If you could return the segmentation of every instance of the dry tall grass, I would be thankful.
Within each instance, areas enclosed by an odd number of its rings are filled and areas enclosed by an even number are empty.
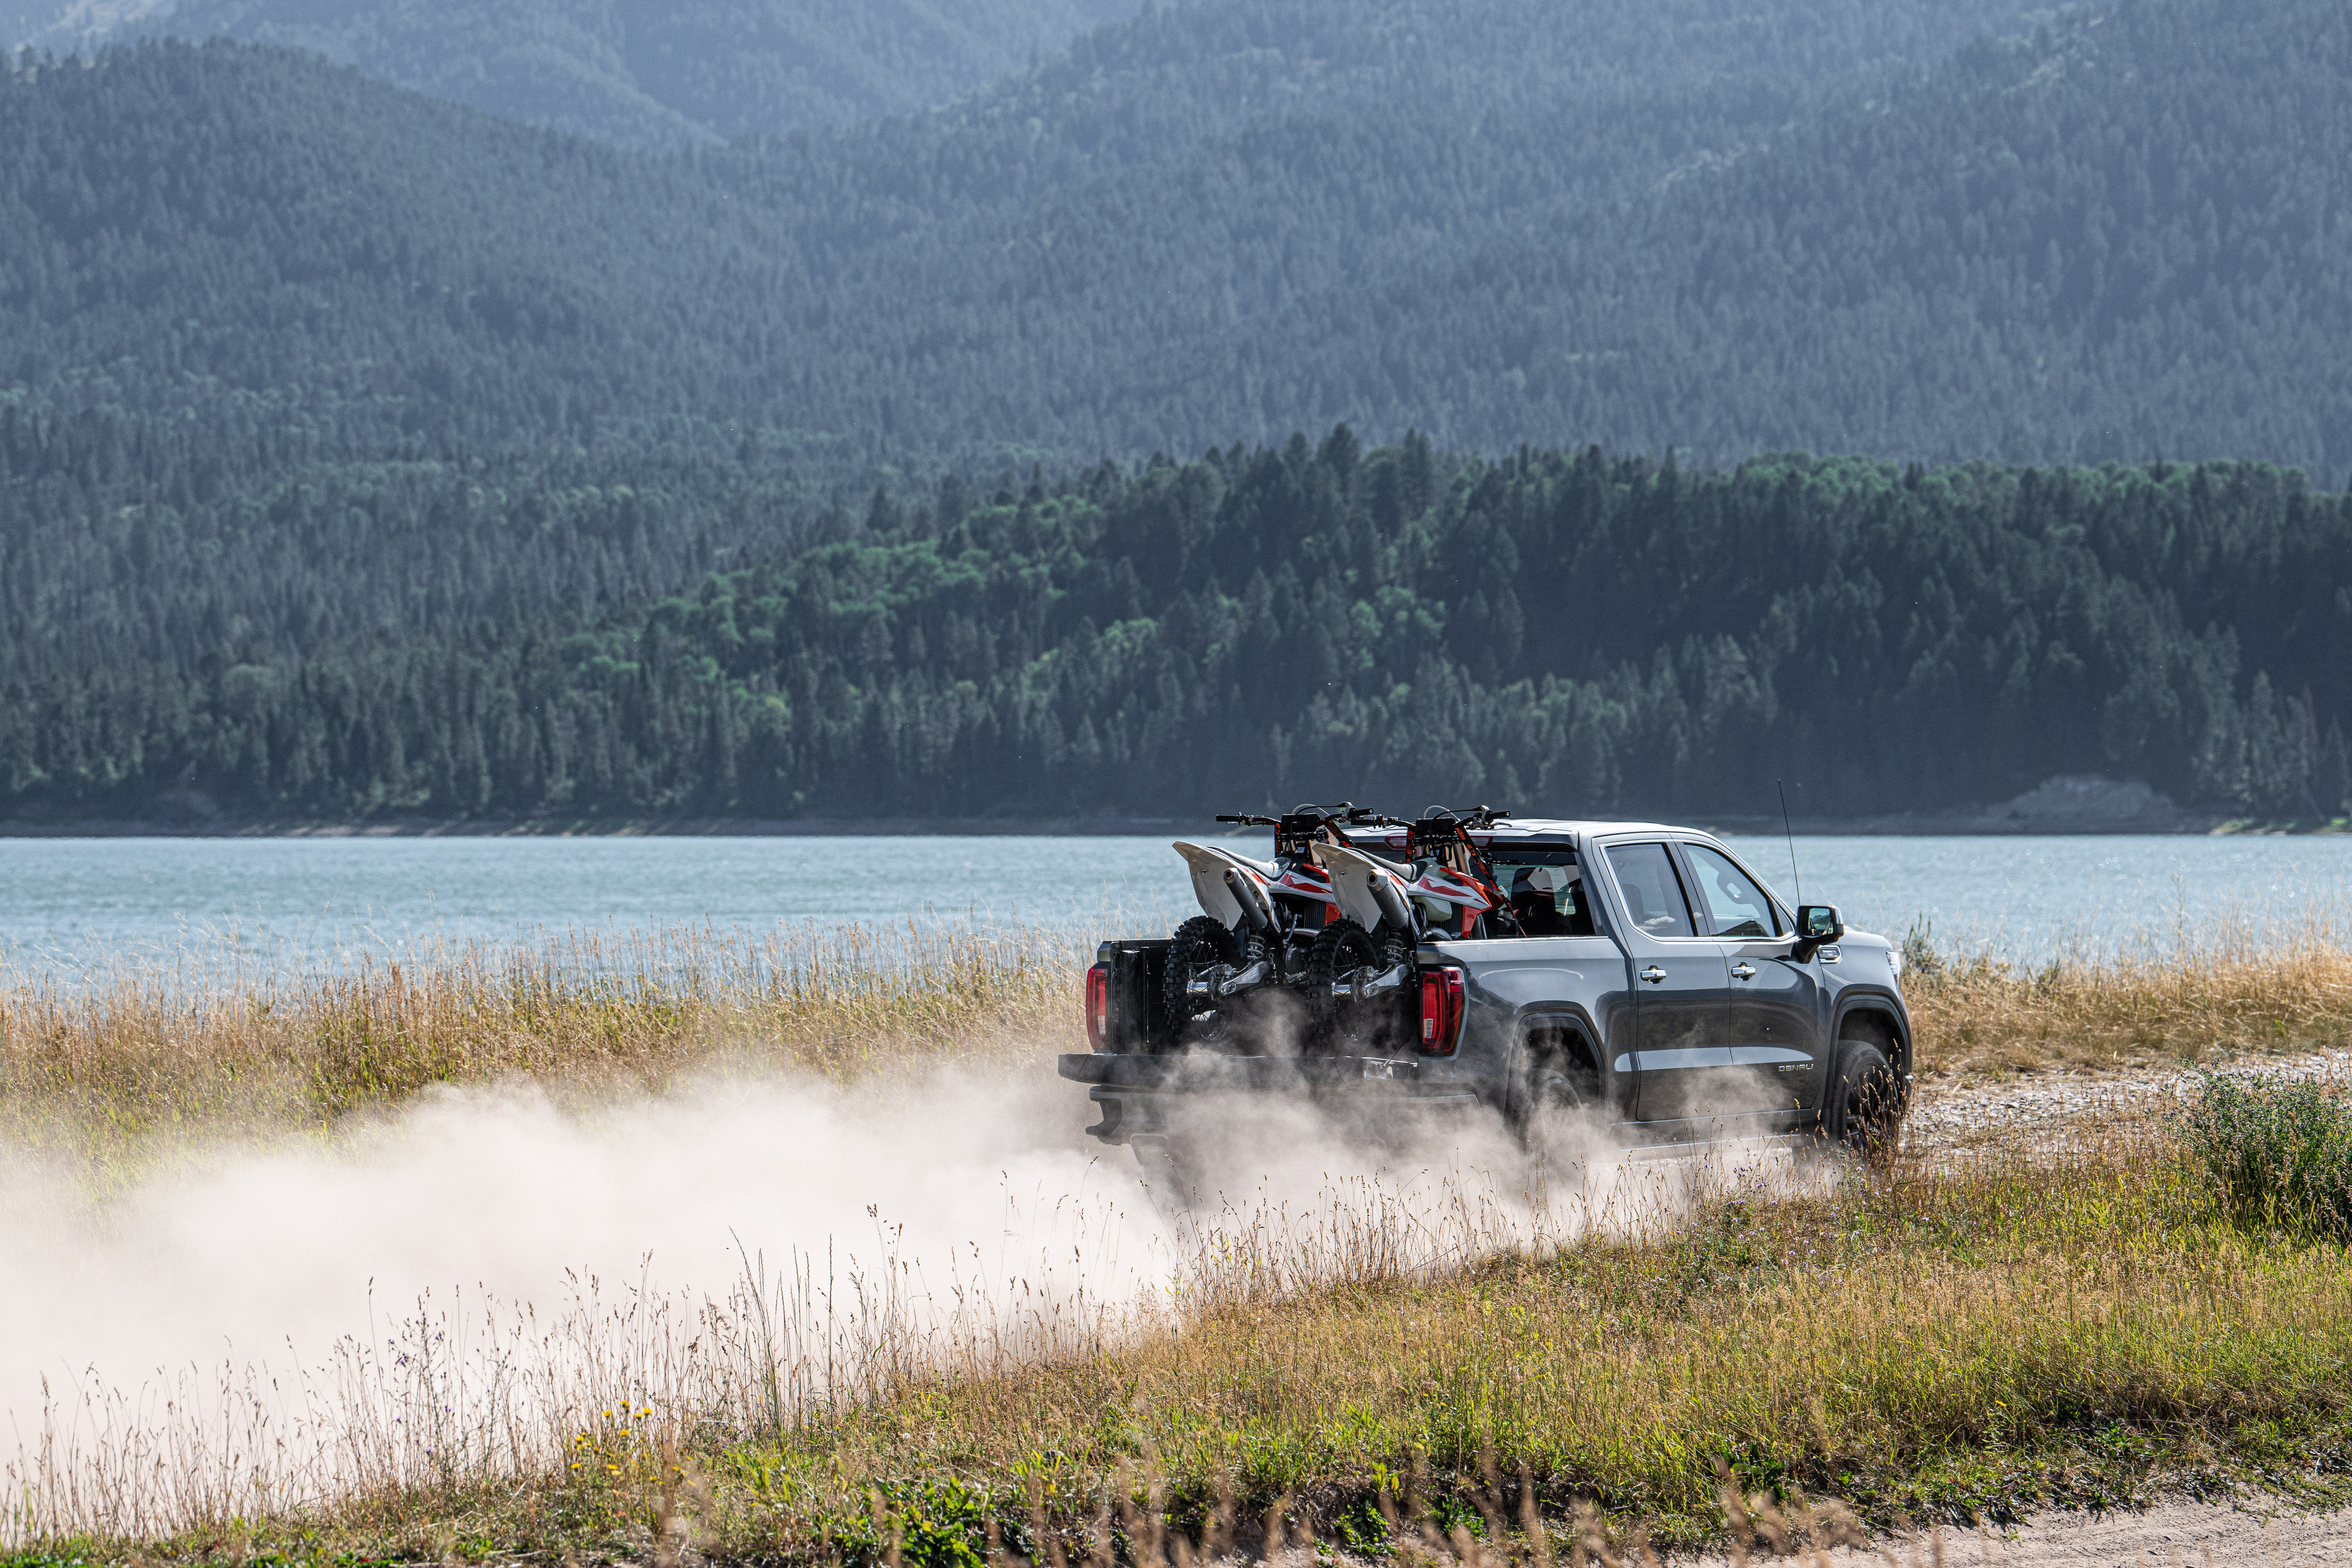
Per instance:
[[[663,1554],[676,1528],[719,1554],[900,1557],[928,1568],[973,1568],[991,1528],[1031,1554],[1076,1552],[1158,1487],[1160,1513],[1198,1531],[1226,1503],[1372,1541],[1388,1510],[1461,1523],[1475,1515],[1488,1467],[1559,1518],[1581,1507],[1690,1539],[1719,1527],[1718,1460],[1743,1481],[1835,1490],[1883,1517],[2122,1495],[2166,1467],[2299,1466],[2329,1443],[2351,1453],[2352,1278],[2345,1250],[2232,1231],[2157,1129],[2124,1124],[2068,1146],[1911,1160],[1885,1181],[1806,1198],[1719,1193],[1690,1228],[1531,1240],[1467,1206],[1438,1225],[1361,1195],[1306,1233],[1234,1215],[1199,1234],[1156,1318],[1077,1292],[959,1296],[972,1316],[919,1325],[885,1274],[818,1291],[809,1273],[753,1268],[728,1300],[593,1306],[548,1323],[480,1316],[473,1363],[369,1345],[302,1386],[223,1384],[168,1408],[110,1388],[62,1393],[56,1447],[20,1456],[7,1506],[16,1537],[241,1554],[269,1540],[411,1556]],[[848,1080],[964,1058],[1012,1061],[1078,1047],[1079,951],[1051,932],[806,925],[756,938],[691,930],[431,951],[216,991],[133,972],[89,987],[28,978],[0,984],[0,1108],[13,1132],[123,1154],[185,1134],[326,1125],[442,1084],[528,1078],[566,1095],[660,1089],[704,1068],[750,1060]],[[2246,931],[2193,949],[2042,970],[1916,961],[1906,979],[1927,1068],[1948,1075],[2168,1061],[2352,1044],[2352,954],[2317,936]],[[326,1467],[280,1477],[261,1457],[302,1452]],[[243,1404],[245,1426],[189,1424]]]
[[[2061,1168],[1999,1156],[1954,1175],[1904,1172],[1885,1186],[1778,1202],[1726,1196],[1676,1236],[1508,1257],[1432,1283],[1381,1279],[1214,1313],[1112,1356],[981,1380],[939,1379],[723,1456],[735,1477],[797,1473],[814,1502],[837,1475],[836,1514],[872,1479],[913,1474],[987,1477],[1010,1494],[1039,1477],[1084,1499],[1122,1463],[1151,1467],[1185,1516],[1227,1489],[1257,1501],[1280,1497],[1328,1532],[1403,1496],[1412,1469],[1465,1515],[1483,1472],[1527,1473],[1556,1517],[1585,1502],[1672,1538],[1700,1539],[1719,1528],[1716,1468],[1849,1500],[1882,1518],[2011,1511],[2032,1496],[2110,1502],[2164,1466],[2243,1462],[2247,1445],[2292,1468],[2300,1444],[2344,1435],[2352,1345],[2352,1280],[2342,1248],[2268,1244],[2211,1223],[2204,1197],[2156,1144],[2135,1138]],[[763,1527],[752,1512],[722,1513],[716,1529],[745,1545]]]
[[[397,958],[364,957],[348,969],[271,976],[232,990],[184,985],[168,970],[131,970],[82,984],[34,976],[0,983],[0,1107],[20,1131],[44,1127],[119,1142],[153,1135],[316,1124],[360,1109],[397,1103],[428,1085],[529,1078],[556,1090],[656,1089],[723,1059],[845,1078],[943,1062],[1081,1048],[1076,993],[1079,962],[1067,938],[1052,932],[913,923],[889,928],[809,923],[754,935],[686,927],[618,934],[569,932],[521,946],[420,947]]]
[[[2094,962],[2068,961],[2032,969],[1980,955],[1962,963],[1913,942],[1904,983],[1924,1068],[1943,1077],[2217,1063],[2235,1057],[2352,1047],[2352,955],[2328,927],[2315,923],[2278,927],[2242,923],[2163,946],[2147,946]]]
[[[426,947],[338,969],[268,976],[228,989],[190,984],[168,969],[131,969],[87,984],[0,974],[0,1106],[21,1138],[125,1149],[149,1137],[319,1125],[358,1110],[394,1105],[429,1085],[527,1078],[562,1093],[660,1088],[719,1061],[780,1066],[839,1079],[909,1070],[951,1058],[1005,1059],[1084,1047],[1077,1016],[1084,952],[1060,931],[911,923],[889,928],[809,923],[756,935],[684,927],[634,933],[561,933],[519,946]],[[2352,1047],[2352,954],[2319,927],[2277,931],[2241,925],[2195,945],[2031,969],[1981,957],[1959,962],[1914,942],[1905,984],[1926,1071],[1944,1078],[2211,1061],[2242,1055]]]

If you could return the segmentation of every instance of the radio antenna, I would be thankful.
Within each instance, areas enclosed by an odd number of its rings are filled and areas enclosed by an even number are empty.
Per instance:
[[[1802,905],[1801,875],[1798,868],[1797,857],[1794,849],[1792,826],[1790,822],[1784,784],[1776,778],[1776,788],[1779,792],[1784,820],[1784,833],[1786,837],[1791,863],[1792,877],[1795,880],[1798,904]]]

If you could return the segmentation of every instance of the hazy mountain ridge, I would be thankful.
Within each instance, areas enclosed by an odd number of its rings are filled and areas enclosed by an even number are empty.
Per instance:
[[[1208,0],[1090,36],[1059,58],[944,110],[661,163],[520,130],[349,79],[293,55],[173,46],[8,85],[0,126],[36,153],[0,179],[0,387],[163,409],[231,390],[500,439],[585,438],[681,413],[755,426],[877,436],[911,455],[998,443],[1072,454],[1187,450],[1345,417],[1378,438],[1415,427],[1464,447],[1574,437],[1725,458],[1784,447],[2042,459],[2249,455],[2306,465],[2329,482],[2352,466],[2352,373],[2312,348],[2352,327],[2345,184],[2352,176],[2352,18],[2318,0],[2133,0],[1920,66],[1984,14],[1954,5],[1590,0],[1571,28],[1523,0],[1440,9],[1430,0]]]
[[[1385,433],[1411,425],[1480,447],[1570,433],[1633,447],[1675,445],[1718,456],[1783,447],[2038,459],[2262,453],[2339,476],[2352,460],[2352,379],[2306,345],[2341,336],[2345,249],[2334,226],[2352,153],[2339,83],[2352,69],[2345,14],[2322,5],[2269,4],[2253,11],[2198,2],[2120,5],[1784,121],[1769,100],[1739,118],[1725,85],[1566,119],[1416,127],[1459,153],[1399,205],[1353,233],[1410,236],[1453,211],[1463,218],[1427,247],[1332,242],[1334,208],[1398,189],[1378,154],[1399,139],[1368,116],[1336,124],[1362,145],[1345,159],[1274,156],[1209,190],[1199,181],[1091,199],[1123,213],[1088,226],[1084,199],[1059,194],[961,248],[983,261],[955,275],[966,300],[1003,293],[1037,267],[1129,287],[1058,295],[1051,322],[963,332],[924,384],[951,388],[982,362],[1034,439],[1067,426],[1052,389],[1099,384],[1085,357],[1145,279],[1134,213],[1210,239],[1181,255],[1209,272],[1150,298],[1214,298],[1250,279],[1248,231],[1282,231],[1284,291],[1239,331],[1195,317],[1172,321],[1138,363],[1187,366],[1185,385],[1143,408],[1095,396],[1084,437],[1112,449],[1160,439],[1179,449],[1231,430],[1272,438],[1290,418],[1346,416]],[[1318,277],[1294,261],[1320,241],[1361,264]],[[1051,262],[1015,253],[1024,221],[1055,238]],[[908,405],[893,391],[900,419],[956,416]],[[1582,168],[1561,142],[1587,142],[1598,153]],[[1102,247],[1073,255],[1074,233]]]
[[[1704,378],[1745,412],[1739,435],[1756,445],[2069,459],[2264,453],[2306,462],[2333,480],[2352,462],[2352,378],[2312,344],[2341,339],[2347,320],[2347,198],[2352,196],[2352,16],[2326,5],[2183,3],[2110,5],[2009,44],[1986,45],[1880,100],[1824,113],[1652,205],[1606,275],[1651,287],[1595,290],[1582,310],[1564,307],[1574,266],[1567,247],[1508,242],[1428,286],[1454,318],[1432,332],[1500,310],[1480,277],[1506,276],[1527,300],[1530,337],[1574,333]],[[1693,351],[1734,311],[1749,335],[1736,363]],[[1622,439],[1632,432],[1585,414],[1606,395],[1553,400],[1578,426]],[[1703,447],[1721,443],[1721,418],[1692,420],[1687,439]]]
[[[1839,0],[1792,5],[1784,58],[1725,26],[1734,0],[1684,0],[1664,14],[1626,0],[1594,0],[1571,33],[1520,0],[1442,12],[1425,0],[1327,0],[1296,11],[1226,0],[1097,34],[1068,57],[948,111],[666,165],[572,148],[349,80],[295,56],[169,46],[17,83],[0,110],[43,139],[24,179],[30,225],[0,243],[0,302],[31,303],[34,276],[53,290],[0,350],[0,374],[31,392],[60,374],[128,405],[167,405],[217,380],[251,392],[290,386],[488,436],[693,408],[808,429],[885,429],[927,446],[1006,440],[1082,450],[1222,438],[1234,421],[1213,380],[1235,338],[1266,333],[1266,313],[1337,281],[1369,287],[1433,244],[1469,246],[1535,187],[1609,193],[1673,158],[1733,150],[1821,87],[1807,76],[1936,45],[1964,26],[1949,0],[1864,9]],[[1124,326],[1085,315],[1178,292],[1232,303],[1203,342],[1151,342],[1135,360],[1209,366],[1189,396],[1219,404],[1206,424],[1182,402],[1126,414],[1108,387],[1136,382],[1138,365],[959,365],[950,386],[925,363],[941,343],[1000,361],[988,310],[1008,297],[1034,301],[1028,332],[1124,342]],[[1076,260],[1091,235],[1129,247],[1108,300],[1054,297],[1053,279],[1023,270],[1041,237]],[[208,214],[190,241],[210,256],[187,279],[125,273],[120,230],[167,249],[171,213]],[[1627,140],[1618,89],[1642,76],[1692,84],[1679,107],[1647,109],[1660,148]],[[1494,157],[1495,126],[1570,114],[1576,134],[1549,137],[1549,158]],[[1001,395],[1004,373],[1045,374],[1071,405],[1108,409],[1082,422]],[[392,190],[394,200],[289,206],[284,193],[315,177],[340,190]],[[1278,396],[1246,403],[1244,431],[1296,422]],[[64,169],[76,191],[72,221],[45,235]]]
[[[1133,15],[1131,0],[385,0],[362,8],[336,0],[131,0],[113,5],[16,2],[0,5],[0,38],[56,49],[87,48],[129,37],[225,37],[310,50],[399,85],[503,116],[631,147],[674,148],[915,111],[973,91],[1061,47],[1083,30]]]

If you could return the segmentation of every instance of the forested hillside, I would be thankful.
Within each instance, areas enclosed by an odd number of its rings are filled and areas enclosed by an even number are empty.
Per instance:
[[[458,627],[537,616],[598,618],[640,606],[719,566],[776,555],[814,531],[843,530],[787,452],[767,451],[754,442],[698,444],[690,428],[645,449],[598,456],[561,451],[483,455],[425,436],[385,447],[356,447],[245,417],[161,422],[96,411],[43,416],[0,405],[0,690],[13,680],[86,674],[128,661],[175,669],[300,656],[359,639],[395,644],[439,637]]]
[[[2313,0],[2114,0],[2000,44],[1966,39],[2036,16],[2009,0],[1200,0],[1112,27],[945,110],[665,155],[625,150],[426,98],[289,49],[159,41],[0,73],[0,815],[141,815],[166,801],[265,816],[1184,811],[1366,789],[1408,804],[1465,791],[1589,810],[1734,811],[1786,775],[1823,812],[1983,803],[2074,768],[2140,775],[2182,800],[2275,815],[2333,812],[2345,798],[2346,471],[2352,467],[2352,15]]]
[[[430,643],[360,642],[292,658],[225,642],[192,667],[160,659],[8,680],[0,710],[0,800],[15,815],[140,814],[169,800],[286,817],[397,813],[558,816],[1198,812],[1343,794],[1404,805],[1466,795],[1560,811],[1754,811],[1785,776],[1819,812],[1926,808],[1996,799],[2057,772],[2094,769],[2145,778],[2183,798],[2274,815],[2336,813],[2347,795],[2343,719],[2352,701],[2352,508],[2260,464],[2037,471],[1767,458],[1717,475],[1587,449],[1461,461],[1419,440],[1365,454],[1344,426],[1326,438],[1124,470],[1111,465],[979,495],[957,479],[918,499],[878,493],[845,537],[706,576],[692,591],[615,618],[562,613],[572,588]],[[591,502],[583,530],[627,535]]]
[[[145,20],[144,29],[198,41],[217,36],[308,49],[396,84],[500,115],[635,147],[671,148],[914,112],[976,90],[1060,48],[1087,28],[1132,16],[1139,0],[381,0],[358,7],[344,0],[184,0]]]

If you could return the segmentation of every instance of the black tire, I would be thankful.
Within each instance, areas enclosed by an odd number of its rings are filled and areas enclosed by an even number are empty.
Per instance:
[[[1588,1104],[1584,1089],[1568,1064],[1549,1053],[1528,1065],[1513,1092],[1511,1111],[1512,1129],[1523,1150],[1532,1156],[1548,1158],[1583,1116]]]
[[[1187,986],[1195,974],[1220,964],[1238,964],[1241,946],[1234,933],[1207,914],[1188,919],[1175,930],[1166,956],[1162,977],[1163,1016],[1171,1021],[1175,1040],[1181,1044],[1189,1032],[1195,1039],[1206,1033],[1221,1033],[1223,1021],[1218,1009],[1197,1010]],[[1198,1019],[1213,1020],[1196,1026]]]
[[[1873,1042],[1848,1039],[1838,1042],[1823,1099],[1822,1130],[1829,1145],[1850,1152],[1871,1165],[1883,1165],[1891,1160],[1897,1143],[1905,1107],[1901,1083],[1885,1052]]]
[[[1314,938],[1305,970],[1311,1042],[1321,1048],[1343,1050],[1362,1033],[1364,1008],[1335,999],[1332,989],[1334,983],[1357,970],[1377,963],[1381,954],[1370,933],[1351,920],[1325,926]]]

